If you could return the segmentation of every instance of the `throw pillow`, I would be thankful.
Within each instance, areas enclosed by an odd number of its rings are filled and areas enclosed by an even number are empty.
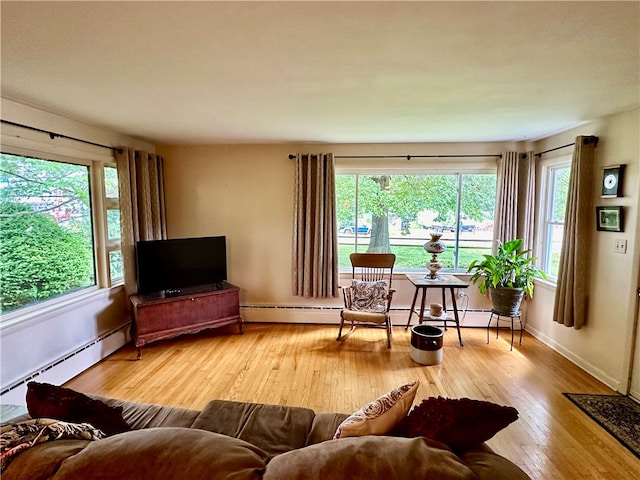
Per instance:
[[[88,423],[103,432],[108,436],[131,430],[130,426],[126,423],[122,416],[123,407],[111,407],[99,400],[93,399],[79,392],[66,388],[44,383],[29,382],[26,396],[27,408],[32,418],[50,418],[77,423]]]
[[[396,388],[364,406],[348,417],[339,425],[334,435],[333,439],[367,435],[383,435],[391,431],[396,424],[406,416],[412,404],[419,386],[419,381],[415,381]]]
[[[13,459],[21,452],[38,444],[53,440],[64,439],[97,440],[104,437],[104,433],[96,429],[88,423],[76,424],[44,418],[38,418],[2,426],[0,432],[0,472],[3,472]]]
[[[467,398],[455,399],[429,397],[424,400],[411,411],[393,430],[392,435],[407,437],[423,436],[444,443],[455,451],[463,451],[476,446],[489,439],[518,418],[518,412],[515,408],[497,405],[486,401],[472,400]]]
[[[385,313],[387,308],[387,300],[389,287],[387,280],[374,281],[372,282],[368,281],[352,280],[352,302],[351,309],[354,310],[381,313]]]

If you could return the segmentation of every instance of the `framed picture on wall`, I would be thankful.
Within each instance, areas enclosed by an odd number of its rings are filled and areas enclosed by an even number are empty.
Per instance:
[[[602,231],[623,232],[624,228],[623,207],[621,206],[596,206],[596,220],[597,230]]]
[[[602,192],[601,197],[604,198],[623,197],[623,184],[625,164],[621,165],[612,165],[603,167],[602,188]]]

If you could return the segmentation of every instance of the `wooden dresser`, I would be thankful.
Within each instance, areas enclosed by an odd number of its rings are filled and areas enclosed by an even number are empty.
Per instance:
[[[148,343],[158,340],[171,338],[182,334],[195,333],[205,329],[217,328],[227,325],[237,324],[242,334],[242,320],[239,310],[239,288],[225,281],[222,285],[207,285],[182,289],[179,295],[166,297],[163,292],[145,295],[134,295],[130,297],[134,313],[131,334],[138,351],[138,359],[141,358],[141,347]]]

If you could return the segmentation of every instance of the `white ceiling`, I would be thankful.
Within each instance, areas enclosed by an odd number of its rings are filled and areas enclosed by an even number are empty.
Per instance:
[[[640,104],[640,2],[396,2],[236,2],[13,2],[1,1],[2,71],[3,97],[159,144],[309,142],[343,143],[485,141],[516,141],[539,138]]]

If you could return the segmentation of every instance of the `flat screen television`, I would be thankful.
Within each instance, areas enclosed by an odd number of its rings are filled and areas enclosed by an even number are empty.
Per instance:
[[[165,295],[172,294],[180,294],[180,290],[190,287],[212,284],[220,286],[227,278],[226,249],[226,236],[221,236],[210,237],[188,238],[161,240],[141,241],[136,242],[136,260],[138,284],[138,293],[147,294],[165,291]]]

